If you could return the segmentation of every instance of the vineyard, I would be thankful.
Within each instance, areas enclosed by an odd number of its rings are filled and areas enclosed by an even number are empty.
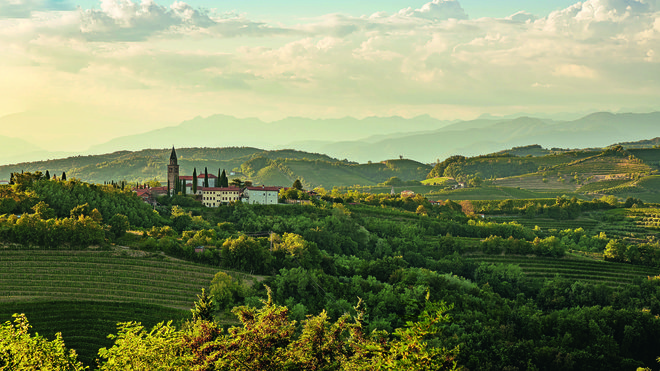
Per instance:
[[[138,321],[150,327],[163,320],[176,320],[185,317],[203,287],[208,288],[218,269],[186,262],[164,260],[162,255],[148,254],[141,256],[131,256],[121,251],[2,250],[0,250],[0,322],[11,320],[12,313],[25,313],[36,332],[52,339],[55,332],[62,332],[66,345],[77,350],[85,364],[92,364],[99,348],[112,345],[106,335],[116,332],[116,323],[123,321]]]
[[[175,262],[159,259],[155,256],[149,258],[124,256],[115,252],[101,251],[66,251],[6,250],[0,252],[0,302],[30,301],[39,300],[85,300],[131,302],[159,305],[179,309],[189,309],[203,287],[209,287],[211,281],[218,269],[185,262]]]
[[[577,259],[572,257],[561,259],[557,259],[537,257],[494,255],[475,254],[468,256],[475,260],[495,264],[517,264],[528,277],[544,279],[551,279],[557,276],[573,280],[596,284],[602,284],[613,287],[632,283],[635,278],[644,278],[660,274],[660,269],[620,263],[607,262],[600,260],[594,260],[586,258]]]

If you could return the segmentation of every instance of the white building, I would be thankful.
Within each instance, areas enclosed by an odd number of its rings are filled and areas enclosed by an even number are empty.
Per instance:
[[[242,201],[251,204],[278,204],[278,198],[280,187],[271,187],[261,186],[259,187],[246,187],[243,193]]]
[[[205,207],[218,207],[222,204],[226,204],[231,202],[235,202],[240,201],[241,189],[237,187],[198,187],[198,194],[201,194],[202,199],[201,200]]]

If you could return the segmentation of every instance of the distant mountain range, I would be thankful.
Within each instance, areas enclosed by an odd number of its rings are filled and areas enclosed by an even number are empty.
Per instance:
[[[375,161],[401,157],[429,163],[457,154],[472,156],[496,152],[512,147],[538,144],[544,147],[580,148],[603,147],[613,143],[633,141],[657,137],[660,130],[660,112],[646,113],[614,113],[598,112],[570,121],[555,121],[551,119],[530,117],[504,118],[485,116],[476,120],[451,122],[439,120],[426,115],[408,119],[400,117],[383,117],[327,119],[288,118],[268,123],[255,118],[238,118],[222,115],[195,118],[176,125],[139,134],[120,137],[92,147],[82,154],[101,154],[122,150],[137,151],[145,148],[188,147],[224,147],[247,146],[273,150],[290,148],[315,153],[324,153],[332,157],[360,162]],[[62,157],[71,153],[50,153],[21,140],[0,137],[0,144],[7,143],[0,151],[0,165],[47,158]]]
[[[117,138],[91,149],[89,153],[102,153],[118,149],[135,150],[143,148],[160,148],[171,145],[186,147],[252,146],[266,149],[293,148],[304,151],[323,153],[336,158],[362,162],[402,157],[428,163],[456,154],[471,156],[495,152],[507,148],[535,143],[547,147],[569,147],[573,148],[602,147],[618,142],[639,140],[656,137],[660,131],[660,112],[641,114],[615,114],[602,112],[592,114],[573,121],[555,121],[530,117],[523,117],[512,119],[482,119],[450,123],[425,116],[408,119],[397,117],[356,119],[352,118],[317,120],[298,118],[290,118],[270,123],[266,123],[257,119],[241,119],[220,115],[186,121],[179,125],[136,135]]]

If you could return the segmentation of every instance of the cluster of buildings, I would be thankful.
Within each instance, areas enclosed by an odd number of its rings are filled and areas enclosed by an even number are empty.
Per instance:
[[[253,186],[239,187],[235,186],[223,187],[204,187],[205,179],[208,175],[208,184],[216,184],[217,176],[210,174],[199,174],[195,180],[192,176],[183,176],[179,175],[179,167],[176,152],[172,147],[168,169],[168,184],[173,185],[177,180],[183,183],[186,194],[193,194],[193,182],[196,182],[196,195],[201,196],[201,202],[207,207],[219,207],[220,205],[238,201],[250,204],[277,204],[281,187],[263,186]],[[152,188],[136,189],[137,195],[144,199],[148,203],[155,204],[155,198],[170,193],[169,187],[150,187]]]

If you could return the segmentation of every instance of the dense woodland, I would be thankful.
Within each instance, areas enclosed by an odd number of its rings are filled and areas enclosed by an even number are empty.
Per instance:
[[[86,184],[77,180],[49,180],[39,173],[17,174],[14,186],[1,186],[0,239],[10,249],[84,249],[93,244],[103,248],[115,244],[168,255],[217,267],[218,273],[196,305],[195,318],[184,323],[162,324],[151,329],[132,323],[121,324],[112,347],[98,351],[98,366],[103,369],[142,368],[159,361],[167,369],[262,369],[414,369],[423,364],[429,369],[460,367],[473,370],[526,369],[551,370],[629,370],[638,367],[657,368],[656,358],[660,355],[660,278],[660,248],[652,225],[635,233],[607,233],[581,228],[552,229],[527,226],[529,222],[575,220],[589,215],[611,225],[622,222],[621,213],[657,213],[654,207],[634,198],[605,197],[590,201],[563,198],[521,201],[432,203],[420,195],[411,197],[317,190],[321,196],[310,205],[247,205],[239,203],[214,209],[204,208],[190,196],[165,197],[154,211],[126,188]],[[590,255],[597,259],[647,267],[657,273],[635,278],[627,284],[575,280],[558,276],[535,278],[525,274],[518,265],[484,263],[482,257],[504,255],[569,261],[579,255]],[[5,355],[0,364],[13,365],[27,349],[39,349],[48,357],[65,363],[62,369],[81,368],[74,356],[64,351],[61,339],[47,340],[29,335],[26,320],[19,316],[13,324],[7,322],[1,330],[18,340],[0,343]],[[265,281],[251,285],[228,274],[227,270],[263,275]],[[517,217],[526,224],[495,219]],[[478,211],[494,216],[482,218]]]

